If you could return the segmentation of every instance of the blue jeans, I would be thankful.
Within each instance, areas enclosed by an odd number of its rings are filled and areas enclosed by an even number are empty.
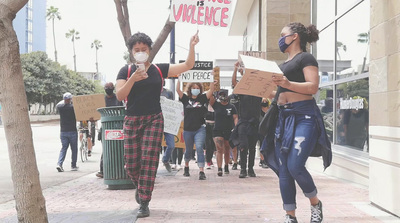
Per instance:
[[[78,133],[75,131],[71,132],[61,132],[60,137],[62,145],[62,148],[60,152],[58,161],[57,165],[62,166],[65,159],[68,147],[71,146],[72,155],[71,157],[72,161],[71,163],[71,167],[76,167],[77,157],[77,153],[78,137]]]
[[[311,198],[317,196],[317,190],[315,185],[311,176],[305,167],[306,162],[314,147],[317,142],[318,129],[317,124],[317,120],[312,116],[296,114],[296,120],[294,130],[294,139],[292,144],[288,151],[280,150],[281,146],[281,142],[277,139],[275,153],[280,164],[279,169],[279,181],[284,210],[291,211],[296,209],[296,191],[295,180],[307,198]]]
[[[167,147],[163,155],[162,159],[163,163],[168,163],[171,157],[172,151],[174,150],[175,146],[175,136],[172,134],[164,132],[164,136],[167,146]]]
[[[186,148],[184,158],[185,162],[189,162],[193,156],[192,157],[193,148],[194,144],[196,146],[197,158],[197,164],[199,168],[203,168],[205,166],[205,162],[204,151],[203,151],[205,144],[206,135],[206,131],[205,126],[201,126],[198,130],[194,131],[184,131],[183,134],[184,139]]]

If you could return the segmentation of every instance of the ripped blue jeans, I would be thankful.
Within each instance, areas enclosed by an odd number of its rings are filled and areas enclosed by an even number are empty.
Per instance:
[[[293,136],[294,138],[288,151],[281,150],[282,144],[281,140],[276,140],[275,145],[275,153],[279,162],[279,181],[281,194],[283,202],[283,209],[287,211],[296,210],[296,189],[295,180],[307,198],[311,198],[317,196],[317,189],[311,176],[305,167],[306,162],[317,142],[318,127],[316,118],[312,115],[299,114],[295,114],[295,122],[293,128]]]

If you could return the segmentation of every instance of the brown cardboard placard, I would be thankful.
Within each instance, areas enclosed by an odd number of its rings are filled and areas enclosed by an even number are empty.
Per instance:
[[[99,108],[105,107],[105,103],[104,94],[95,94],[91,95],[87,95],[73,96],[72,100],[76,119],[76,121],[84,121],[89,120],[91,117],[95,120],[99,120],[101,117],[100,113],[96,110]]]

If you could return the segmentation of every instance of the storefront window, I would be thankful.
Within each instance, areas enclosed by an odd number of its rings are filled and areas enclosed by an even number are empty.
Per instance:
[[[368,58],[369,40],[369,16],[360,16],[363,15],[369,15],[369,1],[364,1],[348,13],[339,19],[337,23],[337,36],[336,47],[337,65],[336,63],[337,72],[336,79],[348,78],[357,75],[368,72],[369,56]]]
[[[369,116],[368,108],[369,98],[369,93],[368,89],[369,83],[368,78],[344,83],[337,85],[336,96],[337,99],[336,104],[337,111],[336,122],[336,144],[348,146],[349,148],[367,152],[369,151],[368,138]]]
[[[333,120],[333,107],[334,109],[333,102],[333,92],[332,87],[325,87],[320,89],[316,99],[318,107],[320,108],[326,130],[329,139],[333,144],[333,128],[334,124]]]
[[[317,42],[317,55],[316,55],[319,67],[320,83],[322,84],[333,80],[334,74],[334,39],[335,34],[334,31],[334,27],[335,26],[331,25],[319,33],[319,39]]]

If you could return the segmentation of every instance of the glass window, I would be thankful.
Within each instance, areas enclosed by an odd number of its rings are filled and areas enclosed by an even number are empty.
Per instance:
[[[332,22],[335,16],[335,0],[314,0],[313,3],[314,7],[316,4],[317,16],[318,26],[326,26],[331,22]]]
[[[320,83],[325,83],[333,80],[334,72],[334,50],[335,52],[334,43],[334,38],[335,34],[334,31],[334,27],[335,26],[331,25],[329,27],[321,31],[319,35],[319,39],[316,43],[317,51],[316,57],[318,62],[319,67]]]
[[[337,79],[341,79],[351,77],[363,73],[368,72],[369,54],[368,55],[369,45],[369,16],[359,16],[362,15],[369,15],[369,1],[364,1],[357,6],[353,10],[346,14],[338,20],[338,26],[336,47],[337,65]]]
[[[316,99],[318,107],[320,108],[321,112],[324,122],[325,127],[328,137],[332,144],[333,140],[333,128],[334,124],[333,120],[333,107],[334,109],[333,102],[333,91],[331,86],[329,86],[327,87],[320,88],[318,95],[316,95]]]
[[[369,82],[368,78],[366,78],[337,85],[336,95],[337,101],[337,108],[338,110],[336,120],[336,140],[337,144],[348,146],[350,148],[363,151],[368,153],[368,137],[369,115],[368,109],[369,97],[369,89],[368,91]]]

